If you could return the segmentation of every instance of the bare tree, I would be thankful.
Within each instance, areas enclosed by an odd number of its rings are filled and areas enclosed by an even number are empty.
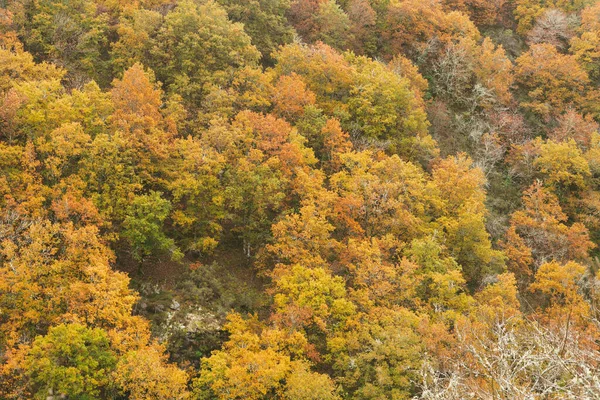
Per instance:
[[[530,44],[548,43],[553,45],[560,50],[566,49],[569,43],[570,39],[574,36],[574,32],[573,28],[576,22],[575,17],[567,15],[563,11],[555,9],[550,9],[546,11],[537,19],[533,28],[528,35],[528,40]]]
[[[517,324],[510,320],[497,322],[490,330],[466,329],[458,332],[459,350],[449,364],[447,371],[438,371],[430,364],[426,363],[421,372],[422,379],[420,399],[434,400],[483,399],[596,399],[600,398],[600,375],[598,369],[600,362],[600,354],[595,346],[584,345],[580,333],[568,329],[568,326],[556,327],[544,326],[535,321],[521,321]]]

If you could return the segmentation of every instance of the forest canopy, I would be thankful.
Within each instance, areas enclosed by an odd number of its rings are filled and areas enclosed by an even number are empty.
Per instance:
[[[600,393],[600,0],[0,0],[0,399],[338,400],[597,399]]]

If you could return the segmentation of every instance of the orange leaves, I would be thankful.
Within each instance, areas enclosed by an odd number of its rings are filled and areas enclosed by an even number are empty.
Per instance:
[[[529,291],[543,294],[547,300],[543,315],[537,317],[547,323],[565,329],[565,336],[572,329],[576,329],[592,337],[599,334],[598,327],[591,324],[589,316],[591,312],[590,304],[584,298],[582,286],[586,272],[586,267],[573,261],[564,263],[552,261],[541,265],[536,273],[535,280],[529,287]],[[564,343],[561,351],[564,351]]]
[[[115,128],[124,133],[131,142],[132,147],[138,147],[137,151],[142,153],[147,152],[156,157],[163,158],[167,156],[167,146],[174,133],[167,130],[169,125],[161,113],[162,101],[162,93],[153,82],[153,77],[150,72],[146,72],[140,64],[136,64],[124,73],[122,80],[115,81],[111,92],[115,110],[112,117],[112,121]]]
[[[353,153],[341,155],[344,168],[339,172],[331,176],[330,183],[333,190],[339,194],[340,200],[334,205],[342,220],[355,235],[364,233],[367,237],[388,233],[393,233],[402,237],[411,237],[419,230],[420,218],[424,219],[425,203],[427,199],[424,186],[424,177],[419,168],[412,164],[403,161],[397,156],[388,157],[381,155],[380,161],[370,152]]]
[[[580,109],[584,106],[585,95],[589,79],[587,74],[572,55],[561,55],[551,44],[534,44],[530,50],[519,57],[516,62],[516,80],[527,92],[527,98],[521,105],[544,118],[558,115],[570,106]]]
[[[315,93],[318,105],[327,113],[333,114],[336,109],[344,110],[343,103],[347,96],[348,88],[352,83],[354,70],[344,58],[344,56],[325,44],[319,43],[313,46],[301,45],[297,44],[284,46],[274,55],[277,61],[274,71],[282,75],[287,75],[293,72],[300,75],[310,90]]]
[[[37,335],[44,335],[49,327],[66,322],[75,323],[76,331],[85,328],[81,323],[94,328],[93,335],[102,335],[105,350],[118,357],[132,350],[140,352],[133,365],[133,359],[125,360],[118,382],[121,388],[136,393],[150,393],[154,390],[177,393],[177,398],[184,398],[186,375],[172,366],[167,366],[161,348],[147,348],[149,336],[148,326],[140,318],[130,315],[137,296],[129,287],[129,279],[125,274],[112,270],[110,265],[114,260],[112,253],[102,242],[98,235],[98,228],[94,225],[75,226],[70,222],[52,223],[48,221],[39,221],[17,216],[12,222],[13,228],[8,229],[8,220],[1,221],[2,243],[0,257],[0,304],[5,319],[0,330],[0,344],[5,350],[8,361],[3,367],[0,392],[11,390],[4,383],[10,384],[5,374],[15,377],[24,372],[32,377],[33,381],[26,381],[24,389],[38,389],[35,379],[39,378],[46,383],[45,378],[36,375],[48,363],[15,366],[12,357],[20,357],[20,351],[28,351],[29,345]],[[83,393],[88,394],[114,386],[112,380],[94,378],[92,387],[81,389],[76,381],[63,381],[65,386],[56,389],[76,395]],[[77,375],[112,373],[112,368],[98,368],[79,365],[69,373]],[[72,351],[65,346],[78,346],[78,338],[67,331],[68,338],[62,338],[56,344],[56,351]],[[155,376],[149,384],[126,368],[151,368]],[[32,348],[36,351],[36,344],[52,339],[38,337]],[[85,358],[69,356],[71,360],[85,361]],[[13,351],[17,343],[22,344],[18,353]],[[62,328],[50,328],[51,336]],[[4,209],[5,216],[10,215],[10,210]],[[98,357],[91,357],[93,363],[98,361]],[[147,397],[135,394],[139,399]],[[45,356],[42,350],[38,357]]]
[[[414,288],[407,287],[406,283],[410,278],[410,266],[405,264],[401,267],[392,261],[390,254],[400,250],[402,243],[396,240],[391,235],[380,239],[375,238],[362,240],[350,239],[343,254],[342,264],[352,278],[349,284],[352,288],[350,292],[352,298],[365,309],[375,306],[388,306],[397,302],[401,299],[411,300],[409,293],[413,293]]]
[[[9,322],[4,327],[4,334],[9,338],[35,326],[42,327],[55,323],[62,318],[110,327],[121,326],[123,318],[127,318],[136,298],[127,288],[128,280],[124,275],[111,271],[108,263],[112,257],[110,251],[100,243],[97,234],[97,228],[93,226],[74,228],[69,222],[63,225],[47,223],[31,223],[30,227],[6,242],[7,250],[17,245],[18,251],[3,254],[7,262],[14,266],[10,270],[5,263],[0,270],[4,282],[12,282],[12,301],[7,297],[2,298]],[[33,322],[19,312],[24,305],[26,309],[40,312]]]
[[[291,3],[290,12],[290,19],[296,30],[308,40],[310,41],[314,40],[320,28],[316,16],[322,3],[324,3],[328,0],[296,0]]]
[[[515,226],[511,226],[507,231],[505,235],[505,240],[503,248],[507,257],[509,270],[516,274],[521,279],[529,280],[533,275],[532,266],[534,261],[532,255],[532,249],[530,249],[523,238],[518,234]]]
[[[14,138],[14,121],[17,111],[25,99],[14,89],[9,89],[0,99],[0,122],[3,132],[2,136],[9,142],[12,142]]]
[[[485,38],[482,43],[480,48],[476,53],[476,60],[474,72],[480,82],[487,88],[491,90],[498,99],[500,103],[506,105],[510,104],[512,100],[512,96],[510,92],[514,80],[512,63],[508,58],[502,46],[495,46],[490,38]]]
[[[505,0],[443,0],[442,3],[451,10],[455,10],[463,12],[469,15],[472,20],[479,26],[484,26],[497,24],[502,18],[503,9],[507,1]]]
[[[293,73],[290,75],[284,75],[279,78],[274,88],[273,96],[274,108],[275,113],[285,118],[290,121],[297,119],[303,112],[305,106],[314,104],[316,100],[315,95],[306,86],[302,79],[297,74]]]
[[[467,37],[477,40],[479,36],[479,32],[472,22],[464,15],[456,12],[445,13],[439,3],[434,1],[425,2],[412,0],[394,0],[389,3],[385,19],[387,25],[384,34],[384,38],[389,41],[390,48],[387,54],[395,54],[400,53],[410,56],[417,56],[426,50],[432,40],[440,40],[444,45],[460,37]]]
[[[485,180],[484,176],[481,170],[472,167],[472,162],[465,154],[461,154],[456,157],[451,157],[441,160],[437,163],[433,172],[433,178],[435,183],[435,187],[441,192],[441,198],[445,203],[443,207],[443,213],[469,212],[474,213],[483,213],[485,210],[483,202],[485,198],[485,191],[483,187]]]
[[[541,265],[536,274],[536,281],[528,288],[532,291],[538,290],[543,293],[551,296],[552,300],[568,305],[572,305],[575,303],[585,302],[583,298],[578,292],[579,288],[578,284],[587,270],[583,265],[573,262],[569,262],[562,265],[557,262],[550,262]]]
[[[324,169],[328,172],[337,171],[342,165],[341,155],[352,150],[352,145],[348,134],[342,130],[341,126],[338,120],[334,119],[328,119],[325,123],[320,132],[320,141],[322,140],[323,147],[322,162]]]
[[[292,128],[289,123],[282,119],[276,118],[270,114],[264,115],[248,112],[244,112],[237,115],[237,121],[243,123],[247,121],[244,125],[249,126],[252,130],[254,142],[259,150],[271,155],[275,155],[281,151],[285,143],[288,142]]]
[[[336,1],[330,0],[296,0],[291,2],[289,13],[290,22],[306,42],[313,43],[319,41],[336,48],[341,49],[345,48],[350,34],[349,30],[350,21],[348,16]]]
[[[588,256],[588,252],[596,246],[589,239],[587,229],[579,223],[575,223],[570,226],[566,225],[566,217],[561,208],[556,197],[537,183],[527,190],[523,198],[524,210],[515,212],[512,216],[511,223],[505,246],[509,257],[509,266],[522,282],[527,282],[540,265],[552,259],[563,263],[569,260],[584,261]]]
[[[311,204],[301,208],[300,213],[288,215],[279,222],[272,226],[274,243],[267,245],[267,249],[277,262],[288,264],[297,263],[307,267],[324,267],[327,261],[340,245],[330,236],[335,227],[327,219],[324,212]]]
[[[124,73],[122,80],[115,80],[111,93],[115,108],[112,118],[112,124],[115,131],[109,139],[110,143],[123,146],[120,150],[118,156],[121,162],[126,157],[131,157],[135,162],[135,172],[145,183],[156,182],[161,179],[165,161],[169,156],[173,143],[173,138],[176,133],[168,115],[164,117],[161,110],[163,106],[162,93],[153,82],[152,72],[146,72],[140,64],[136,64]]]
[[[410,54],[416,46],[424,46],[423,41],[435,36],[437,29],[443,24],[442,20],[445,15],[439,6],[437,8],[433,2],[422,3],[424,2],[394,0],[396,1],[391,1],[387,11],[386,20],[388,27],[386,31],[394,53]],[[422,50],[417,47],[417,51]]]
[[[161,98],[162,93],[154,87],[150,77],[144,70],[140,63],[136,63],[124,73],[122,80],[116,81],[113,86],[112,97],[115,108],[115,112],[113,116],[113,122],[116,127],[125,131],[147,130],[158,127],[161,122],[161,115],[159,109],[162,103]]]
[[[246,111],[237,115],[234,125],[242,129],[251,129],[249,138],[253,146],[270,157],[277,157],[282,164],[282,171],[288,178],[293,176],[295,170],[305,168],[309,165],[315,162],[314,157],[309,150],[304,147],[303,138],[297,135],[296,131],[289,123],[282,119],[277,118],[270,114],[263,115]]]

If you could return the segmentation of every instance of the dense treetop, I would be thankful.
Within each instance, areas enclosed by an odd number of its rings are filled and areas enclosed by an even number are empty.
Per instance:
[[[592,399],[600,397],[599,243],[600,230],[600,1],[594,0],[19,0],[0,2],[0,399],[285,399],[290,400],[395,399]]]

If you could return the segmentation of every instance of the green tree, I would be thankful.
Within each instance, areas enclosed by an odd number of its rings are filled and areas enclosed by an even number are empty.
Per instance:
[[[286,15],[290,7],[290,0],[252,0],[241,3],[235,0],[217,0],[227,11],[230,19],[234,22],[239,22],[244,24],[244,31],[252,38],[252,42],[262,54],[262,60],[268,64],[273,61],[271,54],[280,46],[291,42],[293,38],[293,29],[288,23]]]
[[[27,353],[23,367],[29,379],[32,390],[36,399],[45,399],[49,396],[63,396],[85,400],[103,399],[112,385],[111,373],[115,369],[117,360],[116,356],[110,347],[110,342],[106,332],[98,328],[88,328],[82,324],[62,324],[49,329],[47,335],[39,336],[35,339]]]
[[[172,208],[171,202],[163,198],[161,193],[152,191],[147,195],[140,195],[135,197],[126,212],[125,218],[123,222],[123,230],[122,235],[130,244],[133,257],[137,260],[141,262],[148,256],[165,252],[170,254],[173,259],[178,259],[182,257],[180,250],[176,247],[173,239],[167,237],[164,230],[164,222],[169,215]]]
[[[69,73],[68,78],[75,84],[91,78],[106,86],[110,81],[110,73],[108,56],[109,46],[109,14],[103,11],[97,2],[90,0],[78,0],[74,1],[58,0],[36,0],[15,3],[10,7],[14,9],[14,22],[20,37],[23,41],[26,49],[42,60],[52,60],[59,65],[65,68]]]
[[[226,11],[213,1],[199,2],[184,0],[177,4],[176,8],[167,15],[163,24],[154,38],[147,63],[156,73],[159,80],[165,84],[168,91],[182,96],[186,105],[192,109],[197,109],[202,103],[212,85],[220,86],[228,84],[236,70],[245,66],[256,64],[260,55],[243,29],[243,24],[233,23],[228,19]]]

